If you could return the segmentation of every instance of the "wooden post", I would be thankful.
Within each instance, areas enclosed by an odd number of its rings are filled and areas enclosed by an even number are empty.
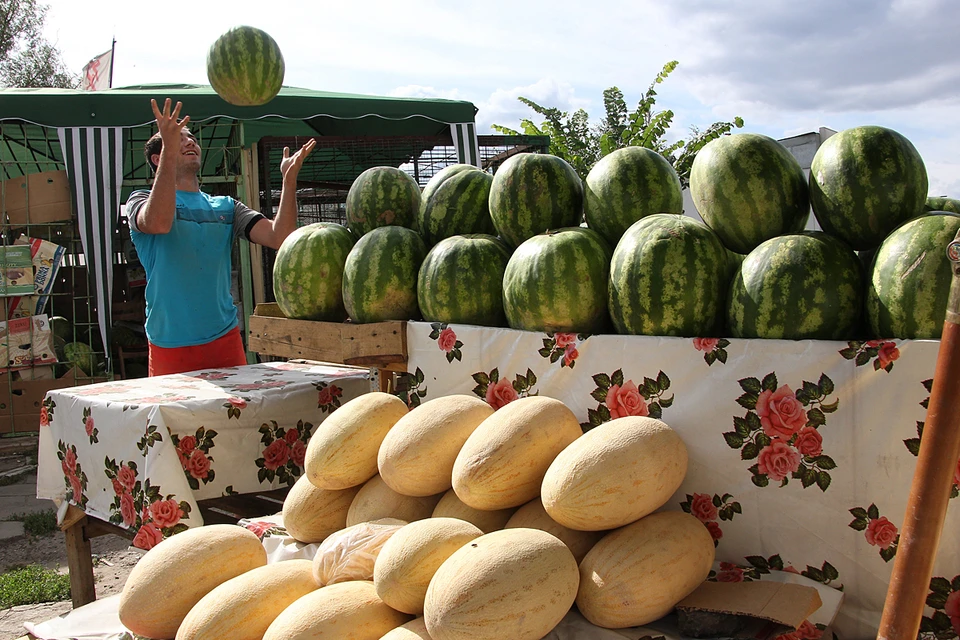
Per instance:
[[[950,295],[918,459],[877,638],[881,640],[916,640],[933,570],[960,450],[960,232],[948,248],[947,257],[951,262],[953,273]]]
[[[75,609],[96,600],[96,593],[94,583],[94,575],[90,541],[86,534],[87,517],[83,516],[75,522],[64,529],[73,608]]]

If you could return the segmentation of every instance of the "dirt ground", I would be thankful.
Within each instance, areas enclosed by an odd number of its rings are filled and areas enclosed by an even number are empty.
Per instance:
[[[95,586],[98,598],[120,593],[130,571],[144,552],[131,547],[127,539],[117,536],[106,535],[92,539],[91,544],[94,561]],[[58,532],[51,535],[38,538],[26,537],[0,542],[0,574],[11,568],[35,563],[67,574],[67,560],[64,533]],[[72,610],[72,605],[69,600],[64,602],[22,606],[0,610],[0,640],[15,640],[25,635],[24,622],[40,623]]]

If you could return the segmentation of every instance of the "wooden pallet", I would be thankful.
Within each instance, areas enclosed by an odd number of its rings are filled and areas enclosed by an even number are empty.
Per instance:
[[[132,540],[134,535],[131,531],[88,515],[71,504],[60,527],[65,533],[72,602],[74,609],[96,600],[92,555],[90,539],[103,535],[117,535]],[[199,501],[198,505],[205,524],[236,524],[238,520],[245,518],[255,518],[280,512],[289,487],[275,490],[233,495]]]

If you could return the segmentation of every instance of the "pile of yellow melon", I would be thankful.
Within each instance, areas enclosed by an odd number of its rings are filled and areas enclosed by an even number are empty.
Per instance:
[[[283,506],[283,522],[289,534],[303,543],[321,543],[315,558],[267,564],[265,551],[255,534],[230,524],[194,528],[160,543],[141,559],[126,583],[120,602],[120,619],[129,630],[148,638],[185,640],[242,639],[289,640],[321,639],[537,640],[553,630],[574,604],[591,623],[613,629],[640,625],[662,617],[706,579],[715,557],[710,532],[693,516],[675,511],[655,513],[679,488],[687,468],[687,451],[679,436],[662,421],[643,417],[618,418],[583,434],[574,414],[560,401],[544,397],[521,398],[494,412],[483,400],[470,396],[447,396],[427,402],[411,411],[396,396],[374,392],[349,401],[324,421],[308,445],[304,476],[292,487]]]

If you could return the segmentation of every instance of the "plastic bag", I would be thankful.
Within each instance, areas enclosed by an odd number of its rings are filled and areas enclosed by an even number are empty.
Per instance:
[[[351,526],[329,536],[321,543],[313,562],[313,576],[320,587],[341,582],[356,580],[372,580],[375,561],[385,543],[394,533],[407,524],[404,520],[385,518]]]

